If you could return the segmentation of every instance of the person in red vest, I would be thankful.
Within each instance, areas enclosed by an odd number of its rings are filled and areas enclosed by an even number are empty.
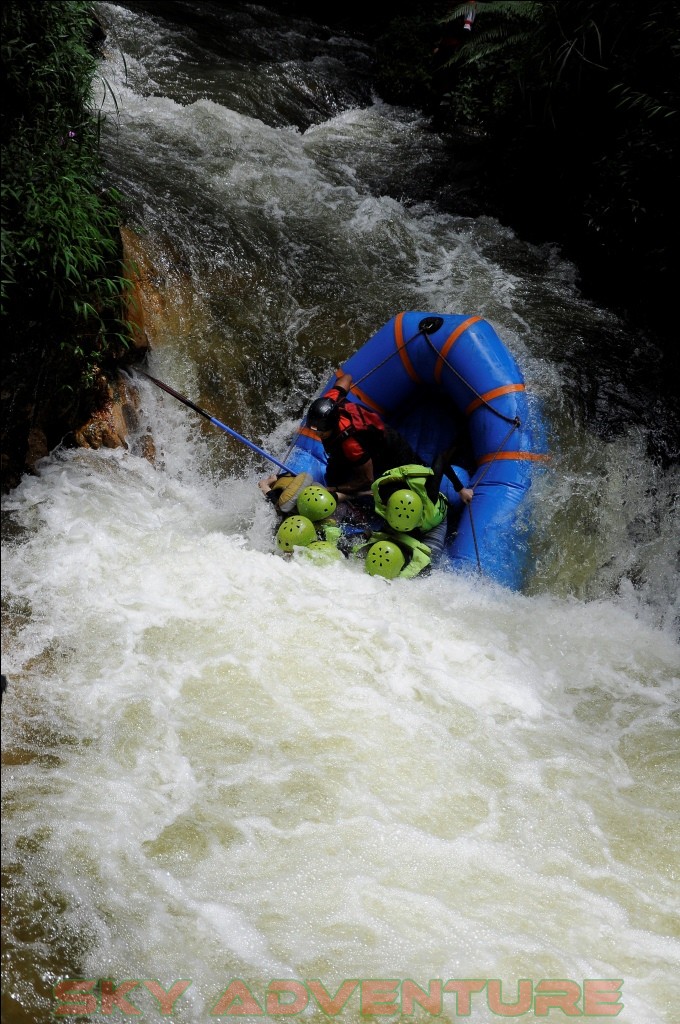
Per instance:
[[[380,415],[358,404],[345,401],[352,384],[352,376],[338,369],[336,383],[310,405],[305,425],[319,436],[328,458],[325,476],[327,488],[337,496],[353,496],[370,491],[371,484],[388,470],[404,464],[423,462],[403,436],[384,423]]]
[[[423,460],[404,437],[385,423],[380,415],[359,404],[345,401],[352,384],[352,376],[340,369],[336,372],[336,383],[310,405],[305,425],[320,438],[327,456],[325,485],[338,502],[354,498],[372,498],[371,485],[389,471],[398,467],[423,464]],[[303,473],[295,477],[270,475],[258,485],[266,497],[284,513],[290,512],[300,491],[311,482],[311,476]],[[437,456],[431,483],[436,501],[442,475],[449,477],[466,505],[473,496],[472,490],[464,487],[449,464],[454,448]]]

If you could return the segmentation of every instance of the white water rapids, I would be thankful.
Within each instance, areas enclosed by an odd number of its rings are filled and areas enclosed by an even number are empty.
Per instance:
[[[152,986],[191,981],[175,1000],[173,1019],[184,1024],[231,1018],[353,1022],[376,1018],[487,1024],[498,1017],[492,982],[501,981],[504,1003],[517,1002],[520,980],[531,982],[532,1004],[518,1019],[559,1021],[572,1016],[558,1005],[541,1015],[540,993],[558,991],[581,1016],[585,981],[616,980],[621,1024],[673,1024],[680,1015],[679,763],[677,470],[655,464],[639,423],[602,437],[581,413],[558,352],[615,323],[611,315],[580,299],[571,268],[553,250],[528,246],[495,221],[444,213],[428,202],[403,202],[366,184],[375,162],[437,146],[411,114],[376,103],[342,108],[306,130],[269,125],[254,113],[210,98],[172,97],[143,61],[165,59],[174,83],[183,81],[177,31],[130,5],[102,5],[126,57],[112,47],[104,69],[120,104],[120,177],[150,173],[132,185],[165,306],[155,317],[149,370],[281,458],[300,407],[353,347],[400,309],[480,313],[499,329],[547,410],[554,460],[535,490],[536,566],[523,594],[442,572],[416,581],[384,581],[349,563],[322,565],[273,553],[274,514],[255,485],[269,467],[148,382],[139,382],[142,422],[127,451],[58,451],[3,501],[3,759],[4,1019],[13,1024],[53,1020],[168,1019]],[[470,1002],[446,989],[436,1016],[436,982],[480,980]],[[78,1017],[57,985],[65,979],[89,979]],[[315,980],[332,997],[348,979],[358,982],[337,1012],[314,996]],[[293,1014],[266,996],[274,981],[296,982],[280,1001],[302,1001]],[[229,1011],[218,1000],[235,979],[244,987]],[[434,1000],[408,1013],[413,982]],[[241,68],[242,105],[261,94]],[[219,64],[219,86],[228,96],[232,57]],[[154,465],[141,455],[147,433],[157,448]],[[308,65],[328,73],[330,57],[316,54]],[[601,1000],[587,1019],[600,1019],[612,1005]],[[302,71],[285,69],[304,96]],[[191,67],[217,80],[194,55]]]

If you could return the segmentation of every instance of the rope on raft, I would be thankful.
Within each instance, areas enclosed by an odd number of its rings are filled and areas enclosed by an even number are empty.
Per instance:
[[[477,391],[441,353],[432,340],[430,334],[439,329],[443,321],[440,317],[428,317],[419,323],[419,330],[403,343],[405,348],[416,338],[422,335],[450,371],[467,387],[474,397],[492,413],[511,425],[509,430],[490,461],[485,467],[483,472],[476,482],[475,486],[480,483],[507,442],[513,431],[521,427],[521,421],[519,417],[510,418],[492,406],[486,398]],[[378,369],[397,354],[397,350],[394,350],[384,359],[373,367],[352,385],[359,385]]]
[[[430,335],[440,328],[443,322],[442,317],[426,317],[419,325],[419,330],[403,343],[405,348],[420,335],[425,337],[428,343],[445,365],[469,390],[476,399],[495,415],[516,427],[521,427],[521,420],[517,417],[512,418],[505,415],[491,405],[487,399],[477,391],[441,353],[432,340]],[[373,373],[380,368],[399,352],[395,349],[379,363],[374,366],[358,380],[353,382],[352,387],[360,385]]]

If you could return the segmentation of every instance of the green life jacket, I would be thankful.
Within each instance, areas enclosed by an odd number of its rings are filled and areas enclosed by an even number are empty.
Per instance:
[[[317,524],[317,532],[322,534],[322,539],[337,546],[342,536],[342,531],[340,527],[333,518],[328,518]]]
[[[439,493],[437,502],[433,503],[429,498],[426,491],[425,481],[434,474],[431,468],[421,465],[411,464],[393,468],[385,473],[373,483],[371,488],[373,495],[376,511],[382,518],[386,520],[386,501],[380,493],[380,488],[389,483],[392,494],[394,484],[403,484],[404,488],[413,490],[421,500],[423,505],[423,519],[418,528],[419,533],[425,533],[442,523],[448,513],[448,501],[444,494]]]

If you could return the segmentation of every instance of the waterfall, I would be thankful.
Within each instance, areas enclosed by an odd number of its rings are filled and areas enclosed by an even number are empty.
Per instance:
[[[553,245],[531,245],[491,217],[472,217],[442,201],[448,145],[418,112],[384,103],[371,89],[371,55],[366,43],[312,21],[251,4],[95,3],[108,32],[102,67],[106,174],[127,198],[127,226],[138,239],[151,372],[265,450],[283,458],[300,413],[333,368],[397,311],[414,308],[484,316],[513,352],[549,424],[552,461],[532,496],[534,570],[524,593],[442,572],[417,581],[384,581],[347,562],[322,565],[275,554],[274,514],[255,484],[270,468],[253,452],[138,375],[140,425],[127,450],[57,450],[3,500],[3,764],[4,1014],[8,1021],[42,1022],[80,1012],[97,1021],[139,1009],[145,1021],[201,1022],[234,1014],[302,1020],[360,1021],[362,1009],[443,1021],[487,1022],[504,1001],[526,1020],[621,1004],[622,1024],[671,1024],[678,1004],[678,680],[677,467],[655,457],[658,430],[673,413],[620,353],[632,351],[632,327],[578,293],[578,271]],[[150,434],[157,454],[153,465],[143,454]],[[89,978],[78,994],[64,984]]]

